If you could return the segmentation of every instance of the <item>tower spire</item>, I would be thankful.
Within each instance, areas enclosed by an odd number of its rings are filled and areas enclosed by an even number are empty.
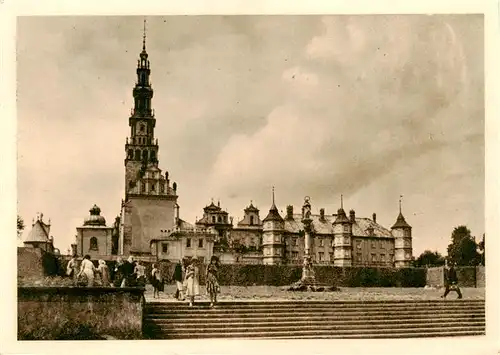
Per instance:
[[[274,207],[275,203],[275,198],[274,185],[272,188],[272,204]]]
[[[143,51],[146,51],[146,46],[145,48],[146,40],[146,18],[144,18],[143,31]]]
[[[341,194],[341,209],[343,209],[343,194]]]

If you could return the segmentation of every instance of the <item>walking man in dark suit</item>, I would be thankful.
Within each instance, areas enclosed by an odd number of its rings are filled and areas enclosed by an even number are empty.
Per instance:
[[[445,291],[444,295],[441,296],[441,298],[446,298],[450,291],[455,291],[458,295],[458,299],[462,299],[462,294],[458,285],[458,280],[456,271],[452,262],[451,265],[446,264],[444,272],[445,286]]]

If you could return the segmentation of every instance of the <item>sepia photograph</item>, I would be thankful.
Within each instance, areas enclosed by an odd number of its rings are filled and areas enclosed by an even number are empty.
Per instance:
[[[18,16],[15,21],[17,208],[17,341],[100,340],[206,340],[457,339],[481,339],[487,335],[486,292],[485,21],[484,14],[370,14],[168,15],[138,14],[114,16],[68,15]]]

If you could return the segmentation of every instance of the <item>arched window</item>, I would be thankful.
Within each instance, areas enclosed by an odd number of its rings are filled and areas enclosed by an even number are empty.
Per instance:
[[[146,192],[146,186],[144,182],[141,184],[141,192]]]
[[[98,242],[96,237],[91,237],[90,240],[90,245],[89,250],[98,250]]]
[[[220,216],[218,216],[218,222],[220,223],[222,221]]]
[[[151,151],[150,155],[151,157],[151,159],[155,159],[155,151]]]
[[[129,149],[128,152],[128,159],[133,159],[133,154],[134,156],[133,149]]]
[[[142,155],[144,160],[147,160],[148,158],[148,152],[147,150],[143,150]]]
[[[160,183],[160,192],[163,193],[164,193],[164,184],[162,183]]]
[[[215,223],[216,219],[215,216],[212,216],[212,223]]]
[[[141,152],[138,148],[135,152],[135,160],[141,160]]]
[[[154,182],[151,186],[151,191],[155,191],[155,185]]]
[[[254,223],[254,216],[250,216],[250,225],[253,225]]]

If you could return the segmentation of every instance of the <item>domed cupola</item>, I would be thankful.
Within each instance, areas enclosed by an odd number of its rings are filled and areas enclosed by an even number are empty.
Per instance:
[[[84,221],[84,226],[104,226],[106,225],[106,221],[104,217],[100,215],[101,210],[95,203],[94,206],[89,210],[90,214],[90,216],[86,217]]]

